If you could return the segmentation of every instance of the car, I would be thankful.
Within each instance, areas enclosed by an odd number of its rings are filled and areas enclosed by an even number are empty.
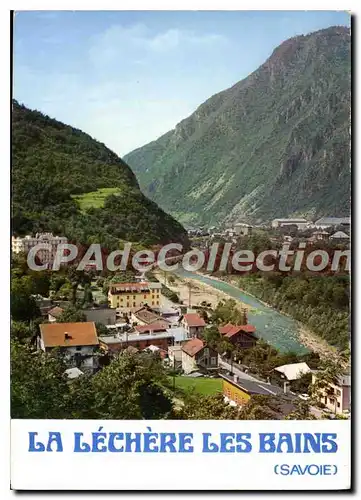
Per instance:
[[[300,393],[299,398],[306,401],[310,399],[310,396],[307,394],[301,394]]]

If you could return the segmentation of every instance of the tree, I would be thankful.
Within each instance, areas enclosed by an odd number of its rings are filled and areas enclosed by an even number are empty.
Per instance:
[[[67,401],[68,387],[64,373],[66,366],[56,355],[47,354],[42,351],[34,351],[28,346],[13,340],[11,342],[11,418],[43,419],[56,419],[69,418],[69,414],[67,410]]]
[[[201,317],[207,324],[209,320],[207,312],[205,309],[201,309],[199,312],[200,317]]]
[[[218,345],[221,341],[222,340],[222,336],[216,326],[212,326],[204,329],[203,334],[203,340],[211,347],[215,349],[217,349]]]
[[[35,299],[31,295],[31,285],[28,280],[28,277],[21,278],[17,278],[11,280],[11,316],[13,320],[18,321],[22,321],[27,322],[39,316],[40,316],[40,311],[36,304]]]
[[[224,324],[231,323],[237,325],[242,325],[247,323],[247,316],[245,310],[240,310],[237,305],[236,301],[232,299],[228,299],[224,300],[221,300],[211,314],[210,321],[217,324]]]
[[[88,307],[92,305],[93,305],[94,301],[93,300],[92,290],[91,292],[90,284],[86,284],[84,288],[83,305],[83,307]]]
[[[67,268],[67,278],[71,285],[72,289],[72,296],[71,300],[73,305],[75,305],[77,300],[77,290],[80,285],[84,286],[91,282],[91,276],[84,271],[76,271],[76,267],[70,266],[72,267]]]
[[[178,408],[174,409],[172,416],[173,419],[190,420],[220,420],[229,419],[233,420],[239,418],[240,410],[238,407],[234,407],[224,402],[224,397],[222,393],[207,396],[194,393],[188,393],[184,399],[184,404]]]
[[[328,394],[331,388],[330,385],[337,385],[339,377],[343,374],[344,371],[342,365],[334,363],[329,360],[324,360],[320,365],[320,369],[315,372],[315,379],[311,386],[311,401],[315,404],[322,402],[321,398]]]
[[[10,330],[11,338],[18,341],[18,342],[22,342],[27,341],[32,338],[33,334],[33,330],[29,324],[30,323],[19,321],[13,321],[12,319],[11,324],[11,328]]]
[[[308,393],[312,380],[312,374],[310,373],[303,373],[300,377],[295,380],[291,381],[290,386],[290,387],[293,392],[304,393]]]
[[[253,395],[242,408],[240,414],[240,420],[271,420],[275,419],[275,414],[279,409],[280,404],[278,400],[272,396],[258,395]]]
[[[94,396],[93,408],[94,412],[94,418],[101,419],[140,419],[144,418],[151,419],[166,418],[172,408],[172,402],[163,388],[166,383],[166,373],[159,359],[148,353],[132,354],[123,351],[109,365],[105,367],[92,378],[92,385]]]
[[[50,291],[54,292],[54,293],[58,292],[61,288],[67,281],[66,276],[65,276],[59,272],[57,273],[52,273],[50,280]]]
[[[104,324],[97,322],[95,324],[98,337],[100,336],[104,336],[109,335],[109,331]]]
[[[310,408],[310,404],[306,401],[298,401],[295,410],[289,414],[285,417],[285,420],[317,420],[317,418],[311,413]]]
[[[252,371],[266,378],[272,374],[272,370],[277,366],[282,364],[278,356],[278,351],[266,342],[260,339],[255,346],[251,348],[246,351],[243,357],[243,363],[251,368]]]
[[[67,301],[72,300],[73,293],[73,289],[71,285],[68,281],[64,281],[66,282],[59,288],[57,292],[55,292],[52,296],[53,299]]]
[[[72,305],[70,305],[66,308],[65,308],[61,315],[58,317],[57,322],[62,323],[84,322],[86,321],[86,317],[84,313]]]

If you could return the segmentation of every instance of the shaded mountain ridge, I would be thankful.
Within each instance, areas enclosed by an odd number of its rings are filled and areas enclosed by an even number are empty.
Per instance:
[[[111,248],[119,248],[119,240],[137,242],[146,245],[165,243],[175,241],[188,242],[186,232],[179,222],[174,219],[142,194],[135,176],[127,164],[105,146],[81,131],[27,108],[13,100],[12,125],[12,218],[13,232],[20,235],[44,231],[49,231],[67,236],[71,240],[85,244],[96,242]],[[105,197],[103,206],[92,205],[92,198],[100,188],[112,188],[112,194]],[[87,193],[90,200],[90,207],[84,210],[77,200],[77,196]]]

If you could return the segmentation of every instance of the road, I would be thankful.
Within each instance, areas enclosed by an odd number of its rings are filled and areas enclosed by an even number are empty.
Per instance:
[[[247,374],[238,368],[236,364],[234,362],[232,365],[226,361],[219,357],[219,366],[227,370],[241,378],[252,381],[261,383],[265,384],[261,381],[252,376]]]

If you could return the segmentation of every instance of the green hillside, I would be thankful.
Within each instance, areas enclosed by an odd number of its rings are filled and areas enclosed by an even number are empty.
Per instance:
[[[102,144],[80,131],[48,117],[39,112],[30,110],[14,101],[12,117],[12,173],[13,233],[22,235],[26,233],[49,230],[57,234],[64,234],[72,240],[82,243],[98,242],[111,248],[118,246],[119,239],[150,244],[177,241],[186,242],[187,238],[184,228],[175,220],[142,194],[135,176],[128,165]]]
[[[348,215],[350,208],[350,87],[351,76],[350,33],[346,27],[332,27],[304,36],[298,36],[282,43],[265,63],[253,73],[232,87],[210,98],[191,115],[159,139],[126,155],[125,159],[137,176],[143,191],[182,222],[212,223],[236,219],[263,220],[293,215],[321,216]]]

